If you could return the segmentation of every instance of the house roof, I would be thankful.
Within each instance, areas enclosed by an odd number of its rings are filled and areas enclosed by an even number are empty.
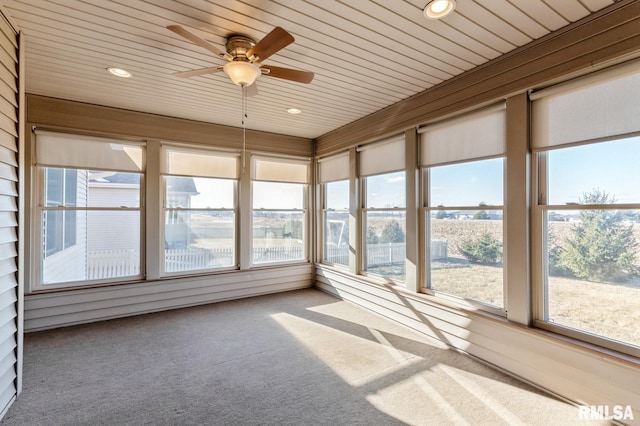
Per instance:
[[[193,194],[197,194],[198,192],[193,178],[187,177],[182,177],[178,178],[172,177],[168,183],[168,187],[169,191],[178,192],[188,193]]]
[[[136,173],[121,173],[119,172],[111,174],[104,174],[97,171],[96,178],[90,178],[91,182],[101,183],[122,184],[140,184],[141,175]],[[193,178],[187,177],[173,177],[169,179],[168,186],[169,191],[193,194],[199,194]]]
[[[107,174],[98,172],[94,175],[90,175],[90,182],[96,182],[124,184],[140,184],[141,175],[136,173],[113,173]]]
[[[165,0],[123,2],[112,0],[93,2],[74,0],[43,2],[39,0],[5,0],[3,4],[13,22],[25,35],[27,93],[156,114],[241,127],[241,91],[222,72],[190,78],[178,78],[170,74],[180,71],[223,65],[224,60],[166,29],[167,25],[179,25],[221,49],[230,34],[243,34],[259,41],[276,26],[281,26],[293,35],[296,41],[268,58],[264,64],[313,71],[316,77],[309,85],[263,76],[258,79],[259,95],[248,99],[247,128],[309,138],[316,138],[493,61],[499,61],[510,53],[606,8],[621,8],[632,3],[628,0],[458,0],[455,12],[441,21],[428,20],[421,14],[427,0],[363,0],[343,2],[320,0],[278,2],[209,0],[205,2],[180,2]],[[107,66],[128,69],[134,76],[129,79],[117,78],[106,72]],[[291,115],[285,111],[292,106],[301,109],[303,114]]]

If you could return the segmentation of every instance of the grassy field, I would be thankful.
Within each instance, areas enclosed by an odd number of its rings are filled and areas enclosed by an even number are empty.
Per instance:
[[[574,279],[555,277],[549,277],[549,317],[551,322],[634,344],[640,347],[640,277],[623,284],[603,283],[598,283]]]
[[[434,263],[431,273],[431,285],[433,289],[457,296],[468,298],[499,307],[503,307],[503,270],[501,266],[473,265],[462,259],[449,258],[446,262],[440,262]]]
[[[623,284],[599,283],[560,277],[549,277],[549,316],[550,322],[637,345],[640,346],[640,277]],[[502,286],[503,270],[500,266],[475,265],[460,260],[447,262],[448,266],[432,270],[431,276],[434,289],[459,296],[466,297],[496,306],[502,306],[503,294]]]
[[[640,346],[640,277],[621,283],[600,283],[565,277],[550,276],[548,284],[549,322],[630,343]],[[503,302],[503,270],[501,265],[492,266],[470,264],[460,254],[458,248],[465,239],[473,239],[486,232],[497,238],[502,240],[502,221],[461,221],[432,219],[431,224],[432,239],[447,240],[448,256],[446,260],[434,262],[431,274],[432,285],[434,289],[501,307]],[[571,236],[574,224],[566,222],[551,222],[550,231],[560,243]],[[636,224],[633,229],[636,240],[640,242],[640,225]],[[637,258],[640,263],[640,246]]]

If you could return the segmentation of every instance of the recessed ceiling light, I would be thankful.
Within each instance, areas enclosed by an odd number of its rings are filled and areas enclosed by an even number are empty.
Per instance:
[[[132,74],[129,72],[123,69],[114,67],[110,67],[106,69],[112,74],[119,77],[126,78],[131,78]]]
[[[450,14],[454,10],[456,5],[455,0],[432,0],[424,7],[423,12],[424,16],[429,19],[440,19]]]
[[[300,114],[302,111],[300,109],[296,108],[291,108],[287,109],[287,112],[291,114]]]

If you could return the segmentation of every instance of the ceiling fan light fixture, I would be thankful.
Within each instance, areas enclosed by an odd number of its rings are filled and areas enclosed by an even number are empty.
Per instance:
[[[223,68],[224,72],[227,74],[234,84],[241,86],[251,86],[261,74],[260,68],[255,64],[245,61],[232,61],[225,64]]]
[[[431,0],[427,4],[423,10],[423,15],[428,19],[441,19],[450,14],[455,9],[456,5],[455,0]]]

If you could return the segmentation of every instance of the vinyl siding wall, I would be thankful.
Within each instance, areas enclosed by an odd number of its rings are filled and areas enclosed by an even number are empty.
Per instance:
[[[19,356],[18,351],[19,334],[18,301],[19,296],[18,253],[19,217],[18,213],[19,199],[19,171],[18,167],[19,153],[19,82],[18,78],[19,44],[18,36],[0,11],[0,418],[4,414],[17,395],[18,387]]]
[[[313,266],[309,264],[270,268],[247,271],[239,271],[206,276],[170,279],[136,284],[123,284],[115,286],[31,295],[25,299],[25,331],[32,331],[84,323],[184,307],[311,287],[313,278]]]
[[[121,250],[139,246],[140,242],[140,227],[138,222],[122,220],[122,214],[118,211],[103,211],[99,213],[101,221],[93,221],[88,223],[88,251]],[[115,185],[102,185],[89,183],[89,202],[91,206],[99,207],[110,206],[134,206],[140,204],[140,192],[139,188],[119,187]]]

